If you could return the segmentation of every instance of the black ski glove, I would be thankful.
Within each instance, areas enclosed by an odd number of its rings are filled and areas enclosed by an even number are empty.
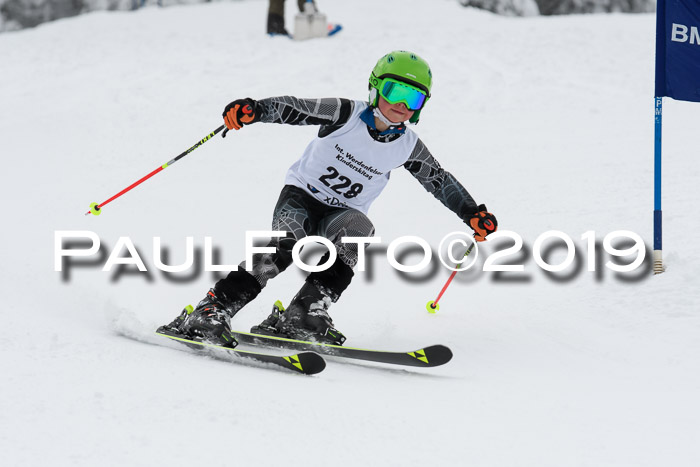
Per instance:
[[[467,220],[467,224],[475,231],[474,239],[479,242],[486,240],[486,236],[496,231],[498,226],[497,218],[492,213],[488,212],[485,204],[480,204],[477,209],[477,212],[473,213]]]
[[[250,98],[244,99],[237,99],[227,105],[224,110],[223,115],[227,129],[222,136],[225,136],[228,130],[234,129],[238,130],[242,128],[242,126],[254,123],[260,120],[260,116],[257,110],[257,102]]]

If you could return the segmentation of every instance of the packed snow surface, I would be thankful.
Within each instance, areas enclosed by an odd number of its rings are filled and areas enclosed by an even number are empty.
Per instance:
[[[498,17],[445,0],[329,1],[319,4],[330,21],[343,23],[343,32],[331,38],[299,42],[264,35],[267,2],[260,0],[90,14],[0,36],[0,128],[2,139],[3,264],[0,274],[4,310],[0,343],[1,402],[0,449],[7,466],[178,465],[396,465],[688,467],[700,465],[700,343],[699,140],[697,104],[664,100],[664,275],[651,276],[648,259],[635,273],[616,273],[605,265],[604,236],[619,230],[635,232],[651,247],[653,198],[653,125],[654,15],[601,15],[518,19]],[[523,249],[494,263],[524,265],[523,272],[483,272],[484,260],[514,243],[506,237],[481,245],[476,266],[458,275],[441,300],[437,315],[425,311],[451,273],[434,259],[425,271],[399,275],[384,255],[390,242],[407,235],[423,237],[435,250],[445,234],[468,229],[400,167],[369,213],[383,242],[368,249],[372,260],[330,312],[351,346],[408,351],[439,342],[454,350],[453,362],[431,370],[329,360],[327,370],[314,377],[215,360],[153,344],[153,330],[202,297],[216,277],[201,270],[205,236],[218,250],[217,264],[236,264],[245,258],[245,231],[266,230],[286,172],[318,128],[258,124],[212,139],[168,169],[104,208],[101,216],[83,216],[92,201],[100,203],[191,146],[221,124],[222,107],[235,98],[281,96],[366,98],[368,74],[378,58],[392,49],[410,49],[430,61],[434,76],[433,94],[415,130],[445,168],[498,217],[500,229],[523,238]],[[234,328],[246,330],[264,318],[276,298],[288,303],[305,278],[302,271],[292,266],[232,320]],[[571,238],[576,247],[574,262],[563,271],[548,274],[534,261],[536,238],[554,229]],[[55,239],[58,231],[91,231],[101,239],[100,252],[55,270]],[[155,267],[153,237],[159,237],[171,265],[186,261],[186,237],[193,237],[199,268],[167,275]],[[101,271],[122,236],[131,239],[149,272],[141,273],[133,266]],[[550,265],[565,261],[564,240],[548,239]],[[587,233],[596,243],[595,272],[589,271]],[[402,260],[415,265],[422,256],[411,249]],[[287,2],[287,27],[292,28],[295,2]],[[116,255],[129,258],[126,246]]]

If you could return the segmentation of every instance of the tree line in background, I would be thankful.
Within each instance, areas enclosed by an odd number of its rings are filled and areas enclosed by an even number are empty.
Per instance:
[[[45,22],[100,10],[134,10],[147,5],[167,6],[208,2],[212,0],[0,0],[0,32],[33,27]],[[487,10],[497,14],[509,16],[529,16],[621,12],[632,13],[654,12],[656,0],[458,0],[461,5]]]
[[[605,13],[621,12],[628,13],[642,13],[655,11],[656,0],[459,0],[460,4],[490,11],[501,15],[512,16],[555,15],[574,14]]]
[[[16,30],[36,26],[46,22],[78,15],[95,11],[115,11],[120,10],[124,11],[133,10],[149,5],[169,6],[173,5],[203,3],[212,0],[0,0],[0,32]]]

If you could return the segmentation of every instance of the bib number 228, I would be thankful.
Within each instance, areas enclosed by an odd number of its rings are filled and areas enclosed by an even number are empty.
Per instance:
[[[353,198],[362,193],[363,185],[359,183],[354,183],[347,177],[343,175],[339,175],[339,171],[330,165],[327,169],[329,173],[320,177],[319,180],[337,194],[344,196],[346,198]]]

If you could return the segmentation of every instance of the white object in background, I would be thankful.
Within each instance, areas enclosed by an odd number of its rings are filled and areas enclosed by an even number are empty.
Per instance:
[[[293,38],[296,40],[304,40],[319,37],[328,36],[327,21],[326,15],[318,12],[312,1],[307,1],[304,5],[304,12],[298,13],[295,17],[295,24]]]

